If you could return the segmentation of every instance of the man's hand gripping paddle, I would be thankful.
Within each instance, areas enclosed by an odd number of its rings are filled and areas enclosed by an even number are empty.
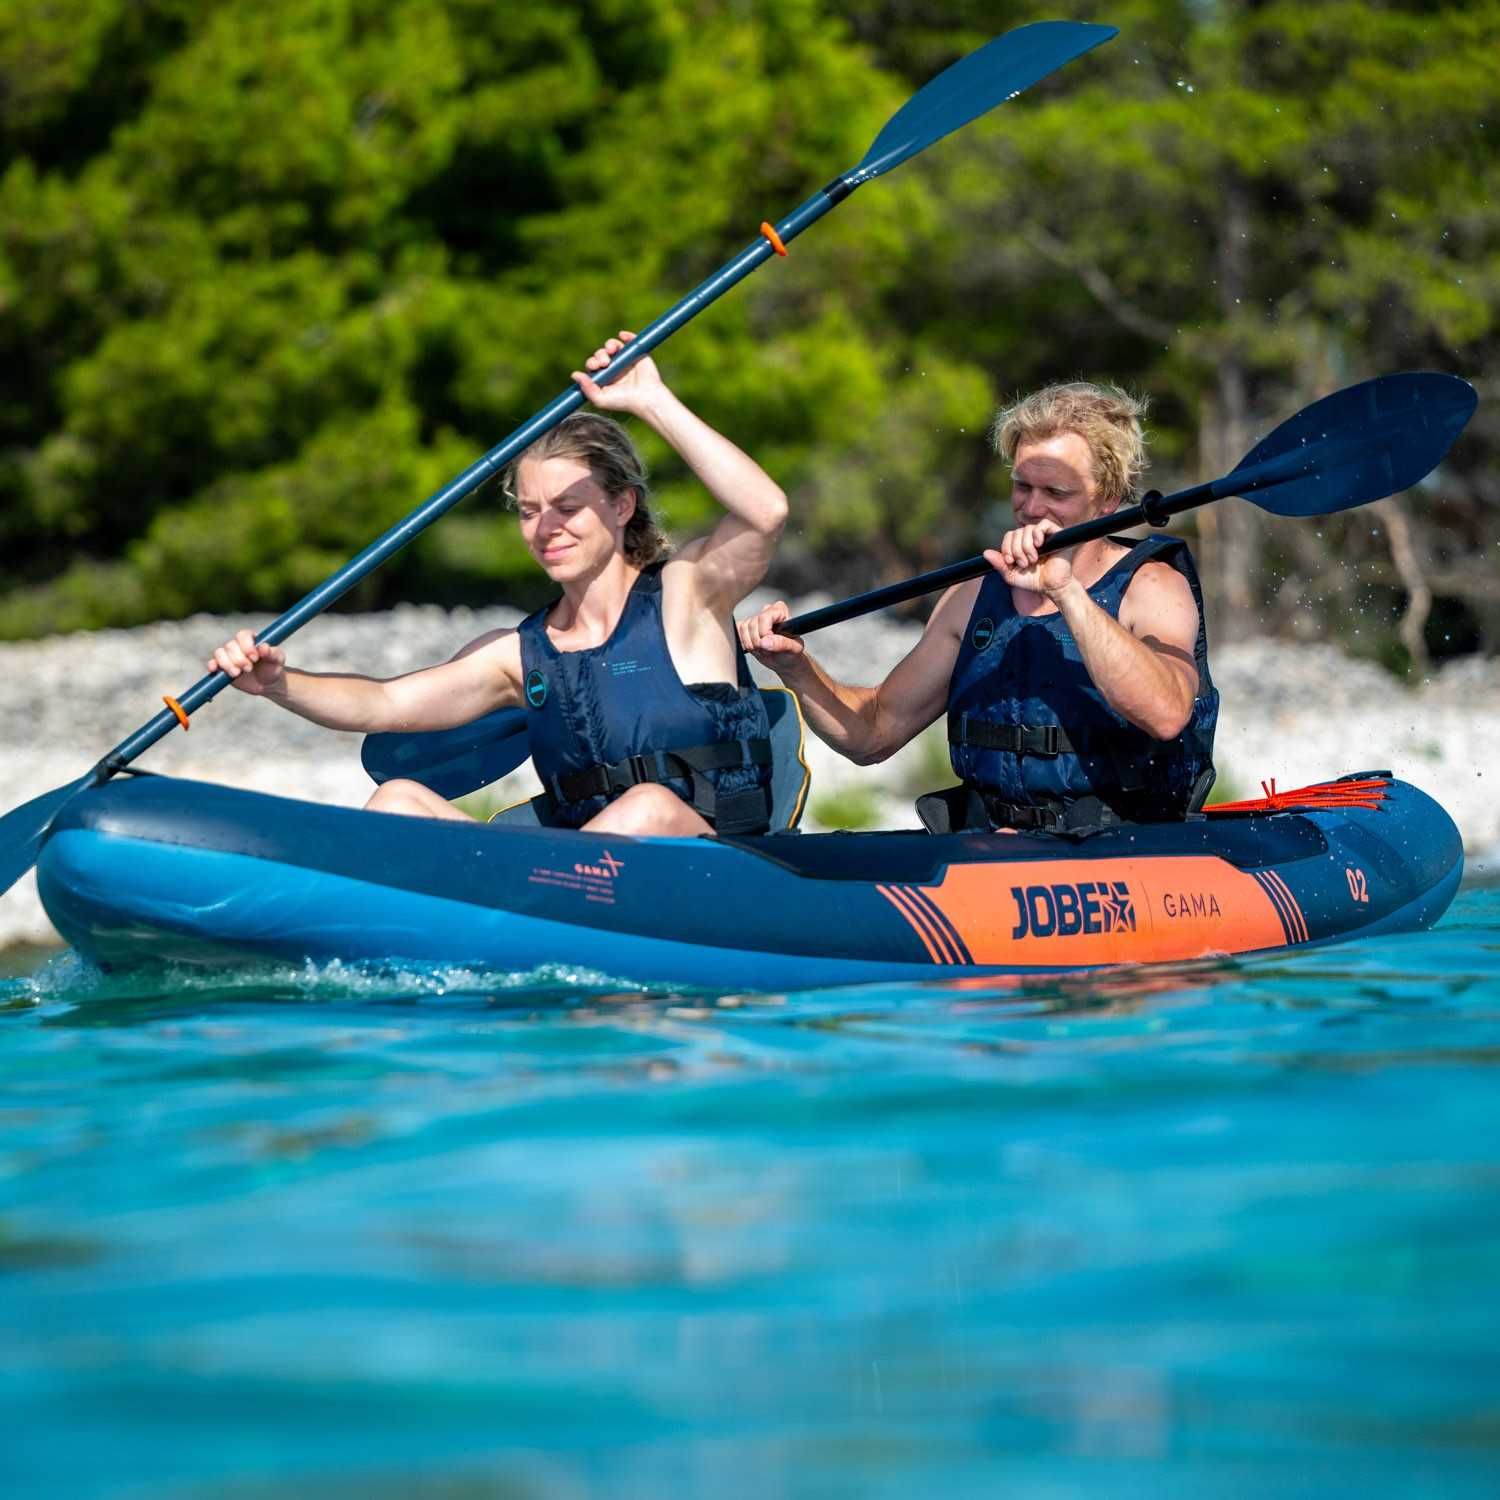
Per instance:
[[[1143,524],[1163,527],[1172,515],[1237,495],[1274,514],[1295,517],[1326,515],[1380,499],[1415,485],[1442,460],[1476,408],[1478,394],[1465,380],[1446,374],[1416,372],[1381,376],[1340,390],[1304,408],[1265,437],[1228,475],[1165,496],[1152,491],[1138,504],[1051,534],[1039,549],[1044,555]],[[778,627],[778,633],[799,636],[986,574],[991,566],[981,554],[793,618]]]

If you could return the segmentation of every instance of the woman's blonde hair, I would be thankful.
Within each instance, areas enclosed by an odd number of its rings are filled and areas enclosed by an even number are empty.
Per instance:
[[[636,567],[646,567],[669,556],[673,547],[651,510],[647,466],[627,432],[617,421],[597,413],[581,411],[570,416],[523,451],[502,473],[502,492],[512,509],[517,505],[516,480],[520,464],[529,459],[570,458],[585,462],[599,487],[614,498],[629,490],[635,491],[635,510],[625,527],[623,547],[626,558]]]
[[[1142,423],[1148,403],[1113,385],[1101,386],[1082,381],[1049,385],[1000,411],[989,428],[994,450],[1011,464],[1021,443],[1037,442],[1068,432],[1076,432],[1086,443],[1093,459],[1093,475],[1098,501],[1120,503],[1132,497],[1149,463]]]

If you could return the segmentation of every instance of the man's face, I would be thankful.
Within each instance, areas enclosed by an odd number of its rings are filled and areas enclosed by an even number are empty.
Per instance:
[[[1050,518],[1063,528],[1082,522],[1113,508],[1099,502],[1093,472],[1093,456],[1087,443],[1078,433],[1066,432],[1034,442],[1022,442],[1016,450],[1012,474],[1012,504],[1017,524],[1031,524]]]

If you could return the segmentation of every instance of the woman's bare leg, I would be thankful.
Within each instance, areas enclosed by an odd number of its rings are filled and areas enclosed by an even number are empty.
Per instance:
[[[402,815],[465,821],[472,821],[468,815],[424,785],[411,780],[395,779],[380,785],[366,803],[365,810]]]
[[[599,812],[584,827],[584,831],[600,833],[617,833],[635,836],[694,836],[713,832],[712,828],[696,811],[667,788],[655,783],[641,783],[629,789]]]

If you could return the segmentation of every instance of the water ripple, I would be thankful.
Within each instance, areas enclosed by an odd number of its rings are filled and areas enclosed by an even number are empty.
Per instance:
[[[337,965],[103,976],[65,954],[0,981],[0,1373],[16,1492],[100,1496],[660,1495],[1150,1494],[1490,1493],[1497,1462],[1494,1265],[1499,1264],[1500,889],[1469,887],[1434,932],[1244,961],[1020,980],[970,980],[753,994],[656,992],[561,966],[521,974]]]

